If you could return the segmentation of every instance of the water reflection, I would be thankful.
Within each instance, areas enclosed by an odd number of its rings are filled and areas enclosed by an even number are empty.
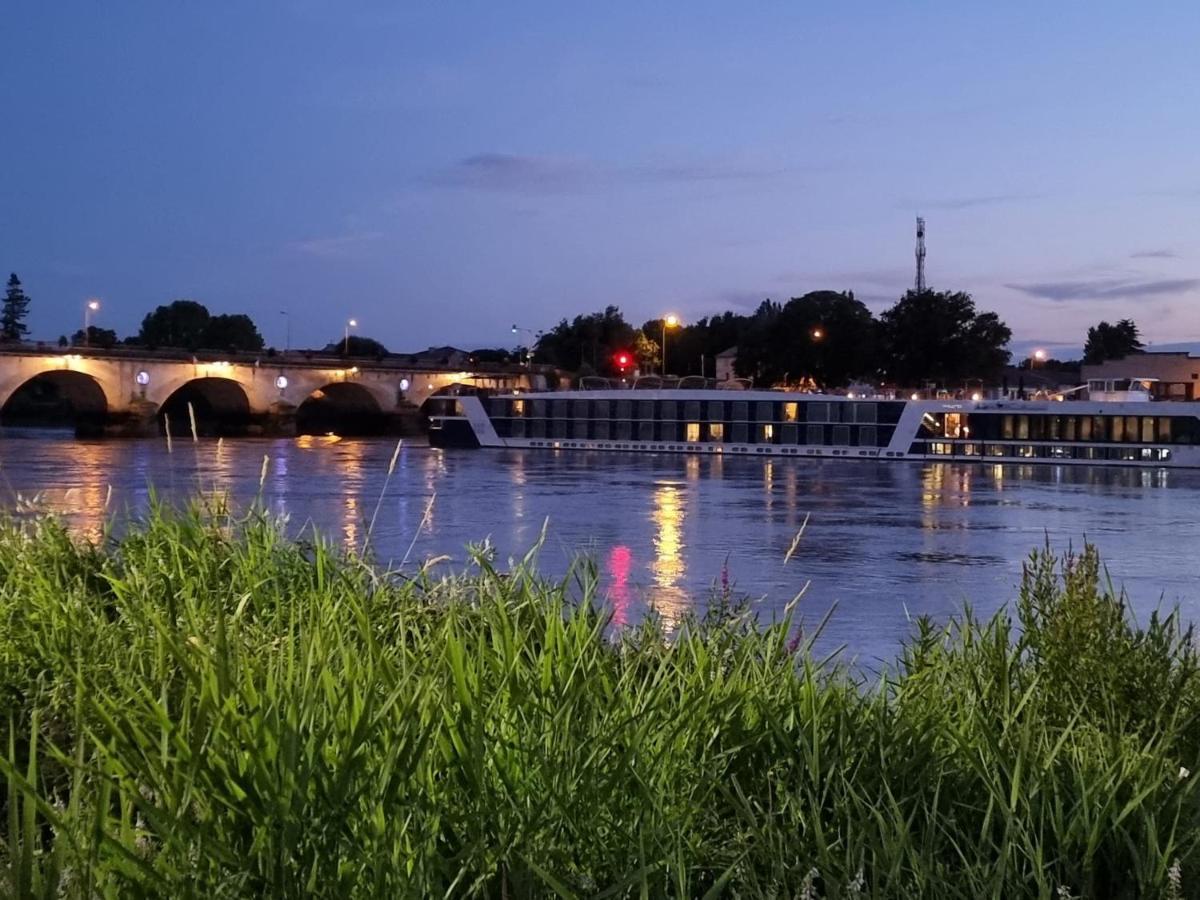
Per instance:
[[[677,622],[687,605],[687,595],[683,588],[687,568],[684,556],[683,526],[686,499],[684,486],[663,481],[654,490],[652,522],[656,529],[653,540],[655,555],[651,568],[654,576],[655,588],[652,599],[654,605],[669,625]],[[688,462],[698,461],[694,456]],[[689,476],[692,470],[688,465]]]
[[[607,595],[612,608],[613,624],[617,626],[629,624],[632,599],[632,594],[629,583],[632,560],[632,552],[628,546],[616,545],[611,548],[608,554],[605,574],[609,584]]]

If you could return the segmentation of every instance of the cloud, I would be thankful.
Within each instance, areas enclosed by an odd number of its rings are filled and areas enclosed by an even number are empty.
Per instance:
[[[1174,259],[1178,258],[1178,254],[1172,250],[1164,249],[1152,250],[1137,252],[1130,254],[1130,259]]]
[[[1150,281],[1133,281],[1118,279],[1101,279],[1020,284],[1009,283],[1005,286],[1031,296],[1056,302],[1067,302],[1079,300],[1091,300],[1098,301],[1128,299],[1139,299],[1181,293],[1200,287],[1200,279],[1188,279],[1166,279]]]
[[[975,195],[917,203],[906,203],[899,207],[905,209],[936,210],[958,210],[1040,199],[1045,195],[1020,193],[1009,193],[1007,194]]]
[[[356,257],[371,244],[381,239],[383,235],[379,232],[371,231],[300,240],[289,243],[288,248],[303,255],[323,259],[347,259]]]
[[[427,182],[441,187],[524,194],[576,193],[616,185],[661,185],[763,180],[788,173],[785,169],[719,162],[682,161],[628,166],[612,166],[584,159],[485,152],[466,157],[429,177]]]

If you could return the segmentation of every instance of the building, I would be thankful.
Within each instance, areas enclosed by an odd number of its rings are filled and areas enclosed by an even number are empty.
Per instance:
[[[718,382],[730,380],[736,376],[735,368],[738,354],[738,348],[733,346],[717,354],[715,358],[715,377]]]
[[[1120,359],[1108,360],[1096,365],[1083,365],[1082,370],[1082,381],[1091,381],[1135,378],[1152,379],[1151,396],[1157,400],[1200,400],[1200,358],[1183,352],[1151,352],[1132,354]]]

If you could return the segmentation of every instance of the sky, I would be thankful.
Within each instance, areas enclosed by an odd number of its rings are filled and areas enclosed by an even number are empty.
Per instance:
[[[537,330],[614,303],[634,325],[672,311],[687,320],[827,288],[848,290],[880,312],[913,283],[914,216],[926,218],[930,286],[967,291],[1011,325],[1018,355],[1040,346],[1059,356],[1077,353],[1089,323],[1133,317],[1154,349],[1200,339],[1200,5],[1193,2],[713,3],[358,2],[5,0],[0,71],[0,270],[18,272],[30,295],[32,336],[51,340],[80,327],[87,297],[101,298],[94,324],[135,333],[144,313],[175,298],[199,299],[215,313],[249,312],[272,345],[315,346],[338,339],[349,316],[392,350],[515,345],[511,325]]]

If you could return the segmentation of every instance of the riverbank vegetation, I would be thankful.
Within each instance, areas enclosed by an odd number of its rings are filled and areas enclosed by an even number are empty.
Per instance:
[[[267,515],[156,511],[118,537],[83,543],[52,519],[0,522],[0,701],[3,705],[0,889],[12,896],[536,897],[549,896],[1005,897],[1184,896],[1200,885],[1199,686],[1191,633],[1170,615],[1134,627],[1104,579],[1094,550],[1062,559],[1034,553],[1011,614],[943,626],[920,620],[894,666],[876,676],[816,658],[798,617],[758,623],[727,593],[718,592],[712,613],[668,627],[654,618],[618,633],[609,626],[591,568],[582,564],[563,582],[540,578],[533,558],[499,568],[481,551],[462,575],[390,574],[307,534],[293,541]]]

